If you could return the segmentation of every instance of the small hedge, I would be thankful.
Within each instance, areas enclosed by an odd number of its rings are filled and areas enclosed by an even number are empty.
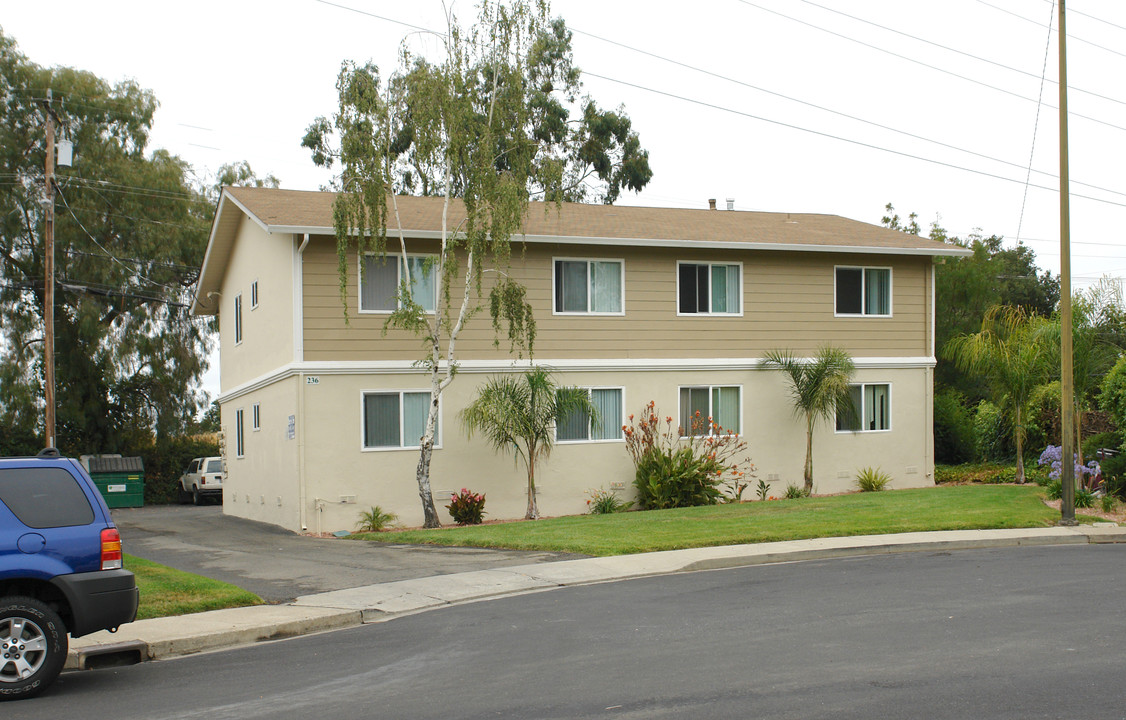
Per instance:
[[[991,463],[975,463],[977,464],[935,465],[935,484],[1003,484],[1016,482],[1016,469],[1014,465]],[[1046,468],[1040,468],[1032,461],[1026,461],[1025,466],[1026,481],[1042,484],[1047,481]]]

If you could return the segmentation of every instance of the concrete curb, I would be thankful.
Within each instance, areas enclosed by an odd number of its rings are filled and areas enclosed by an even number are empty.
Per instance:
[[[138,621],[122,627],[117,634],[101,632],[71,641],[67,669],[89,669],[178,656],[383,621],[443,606],[564,587],[693,571],[882,554],[1051,545],[1126,543],[1126,527],[1107,525],[1000,530],[951,531],[847,537],[675,550],[632,555],[560,561],[413,579],[299,597],[289,605],[256,606]]]

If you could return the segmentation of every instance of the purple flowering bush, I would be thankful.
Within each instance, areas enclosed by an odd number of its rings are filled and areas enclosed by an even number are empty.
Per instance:
[[[1062,467],[1062,447],[1049,444],[1038,459],[1038,465],[1042,466],[1046,465],[1050,466],[1049,479],[1060,480]],[[1080,486],[1088,487],[1093,483],[1095,478],[1101,471],[1098,463],[1093,460],[1085,465],[1079,464],[1077,455],[1073,454],[1074,470],[1074,476]]]

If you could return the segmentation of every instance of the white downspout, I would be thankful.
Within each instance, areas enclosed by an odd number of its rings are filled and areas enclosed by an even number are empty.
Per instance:
[[[308,531],[307,516],[307,486],[305,448],[305,372],[300,372],[297,377],[298,386],[297,391],[296,426],[295,430],[297,443],[299,496],[299,518],[301,532]],[[303,253],[309,243],[310,235],[306,232],[295,256],[294,283],[294,359],[300,368],[303,362]]]

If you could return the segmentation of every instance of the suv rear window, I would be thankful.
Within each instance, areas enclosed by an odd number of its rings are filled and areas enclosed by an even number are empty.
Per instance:
[[[0,470],[0,499],[24,525],[37,529],[84,525],[90,524],[94,519],[93,509],[77,480],[68,472],[60,468],[11,468]]]
[[[205,473],[222,473],[222,461],[218,459],[215,459],[208,461]]]

